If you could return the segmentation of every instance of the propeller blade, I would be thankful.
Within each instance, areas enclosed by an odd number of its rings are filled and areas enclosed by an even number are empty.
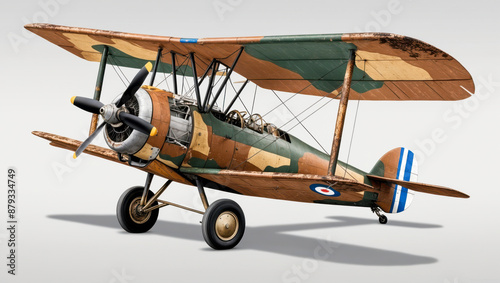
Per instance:
[[[156,136],[157,132],[158,132],[156,128],[154,126],[140,118],[134,115],[124,112],[119,112],[119,119],[124,123],[134,129],[145,134],[152,136]]]
[[[85,97],[73,96],[71,99],[71,103],[81,109],[91,113],[98,114],[100,113],[100,108],[104,106],[104,104],[99,101]]]
[[[148,62],[137,74],[132,80],[130,84],[124,92],[120,100],[115,106],[120,107],[132,97],[142,85],[147,76],[152,69],[153,66],[151,62]]]
[[[76,159],[95,138],[106,124],[106,122],[102,122],[96,130],[81,144],[75,152],[73,156],[74,159]]]

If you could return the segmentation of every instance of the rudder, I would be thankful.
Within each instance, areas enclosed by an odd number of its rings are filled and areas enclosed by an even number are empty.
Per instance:
[[[401,148],[396,148],[388,152],[378,161],[370,172],[370,175],[374,175],[389,178],[407,181],[416,182],[418,174],[418,165],[414,153],[406,148],[400,147]],[[379,183],[381,192],[378,199],[377,203],[384,212],[391,213],[398,213],[404,211],[410,206],[413,199],[414,193],[413,191],[396,184],[391,184]]]

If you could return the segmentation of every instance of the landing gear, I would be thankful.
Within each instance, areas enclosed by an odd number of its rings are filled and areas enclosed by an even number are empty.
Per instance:
[[[153,227],[157,220],[160,211],[157,209],[146,212],[141,209],[145,206],[141,202],[142,196],[145,188],[141,186],[136,186],[130,188],[123,193],[118,202],[117,207],[117,218],[122,228],[126,231],[132,233],[143,233],[149,231]],[[148,191],[148,199],[155,195],[149,189]],[[157,201],[153,203],[157,206]]]
[[[373,213],[375,213],[379,218],[379,223],[382,224],[386,224],[388,222],[388,218],[383,214],[382,215],[381,211],[379,207],[372,207],[371,209]]]
[[[220,250],[233,248],[239,243],[243,236],[245,228],[245,218],[242,209],[236,202],[226,199],[219,200],[210,205],[206,197],[202,180],[198,178],[196,181],[201,201],[206,211],[205,212],[190,208],[185,206],[159,199],[161,195],[173,181],[169,180],[155,193],[149,190],[153,178],[153,174],[149,173],[144,186],[139,186],[133,187],[124,192],[120,198],[117,205],[117,214],[118,220],[123,229],[131,233],[142,233],[146,232],[152,228],[157,220],[160,208],[168,205],[198,213],[203,215],[202,222],[202,234],[207,244],[214,249]]]
[[[388,222],[388,218],[384,215],[381,215],[379,218],[379,222],[382,224],[386,224]]]
[[[222,199],[215,202],[209,206],[203,217],[202,224],[202,230],[203,236],[207,244],[214,249],[220,250],[225,249],[230,249],[234,247],[239,243],[243,236],[245,228],[245,218],[241,207],[234,201],[226,199]]]

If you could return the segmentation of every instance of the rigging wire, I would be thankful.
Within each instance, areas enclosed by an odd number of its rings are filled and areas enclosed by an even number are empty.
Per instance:
[[[357,102],[357,103],[355,115],[351,137],[349,145],[348,153],[346,163],[346,167],[344,173],[344,178],[345,176],[347,171],[347,167],[349,164],[350,153],[353,140],[357,118],[360,101],[359,99]]]
[[[118,69],[121,73],[123,77],[124,77],[127,82],[127,86],[128,84],[129,86],[130,82],[127,77],[124,73],[122,69],[120,67],[120,62],[118,57],[111,59],[114,60],[116,63],[116,65]]]
[[[210,92],[208,95],[209,95],[209,99],[208,99],[207,103],[210,103],[211,97],[212,99],[213,90],[218,84],[221,80],[223,76],[219,76],[219,77],[215,83],[214,83]],[[213,103],[218,106],[218,105],[215,100]],[[217,69],[216,72],[216,73],[211,75],[216,75],[218,71]],[[206,105],[208,106],[211,104]],[[226,73],[227,75],[227,72]]]
[[[349,166],[349,162],[351,149],[355,131],[355,129],[357,121],[359,107],[362,94],[361,92],[360,95],[360,99],[358,99],[356,108],[355,115],[351,137],[349,144],[348,153],[346,163],[346,167],[344,173],[344,178],[347,172],[347,166]],[[366,76],[366,60],[363,60],[364,64],[363,65],[363,75],[361,79],[357,82],[363,81],[365,81],[364,80]]]
[[[269,111],[263,115],[261,115],[262,118],[271,113],[282,105],[282,104],[287,102],[300,93],[309,87],[313,85],[310,83],[302,89],[298,92],[297,92],[280,104],[279,104]],[[322,99],[331,94],[329,93],[325,93],[321,98],[296,116],[298,117],[299,116],[317,103]],[[339,65],[327,72],[322,76],[318,79],[320,80],[343,65],[344,64],[339,64]],[[248,110],[246,106],[240,97],[238,97],[239,101],[240,101],[247,112],[248,112]],[[233,138],[235,137],[245,129],[242,129],[238,131],[231,137]],[[236,94],[238,92],[237,91],[232,83],[231,79],[230,81],[231,85]],[[293,120],[290,120],[284,124],[280,127],[279,128],[283,127],[292,121]],[[340,93],[334,97],[332,98],[337,98],[340,94]],[[260,141],[259,139],[257,142]],[[256,87],[257,89],[257,84]]]
[[[279,140],[279,138],[273,141],[259,150],[251,156],[246,159],[234,167],[235,168],[236,168],[242,165],[247,162],[251,159],[270,146],[275,142]],[[307,119],[313,115],[316,111],[318,111],[327,105],[335,99],[332,98],[322,105],[315,111],[311,113],[300,121],[301,122],[305,121]],[[324,98],[329,94],[327,94],[314,103],[305,110],[300,113],[296,116],[298,117],[299,116],[310,108]],[[252,144],[251,146],[255,145],[258,142],[264,139],[266,137],[264,136]],[[345,173],[347,173],[350,177],[354,179],[355,177],[349,173],[347,172],[347,164],[346,165]],[[284,127],[284,126],[293,121],[293,118],[282,125],[280,128]],[[299,122],[289,129],[289,131],[298,126]],[[352,87],[356,85],[360,81],[356,81],[350,86]],[[333,98],[337,98],[340,94],[339,92],[339,94]],[[239,131],[240,133],[243,129]],[[345,178],[345,174],[344,175]]]
[[[328,154],[324,147],[321,144],[303,124],[298,118],[298,117],[294,115],[294,114],[291,110],[283,101],[276,93],[273,89],[272,91],[277,98],[281,101],[282,105],[286,107],[287,109],[294,117],[298,122],[306,131],[314,140],[323,150],[326,154]]]
[[[253,114],[256,97],[257,91],[257,85],[255,85],[255,89],[253,99],[251,110],[251,114]]]
[[[299,91],[294,94],[283,102],[287,102],[311,86],[313,86],[312,85],[311,81],[309,84]],[[345,64],[339,64],[339,65],[327,72],[316,81],[320,81],[329,74],[339,68]],[[281,104],[278,105],[263,115],[261,116],[264,117],[272,112],[281,106]],[[322,97],[329,95],[330,93],[327,94]],[[336,98],[338,96],[337,94]],[[347,62],[346,63],[347,65]]]
[[[111,62],[111,66],[112,66],[115,72],[119,78],[125,86],[129,86],[128,85],[123,79],[118,71],[116,70],[115,65],[116,63],[112,57],[113,56],[108,56],[108,58],[109,58]],[[127,80],[128,81],[126,77],[125,76],[125,80]],[[117,64],[116,67],[118,67],[119,68]],[[123,72],[122,73],[123,75]]]
[[[243,106],[247,112],[247,113],[251,114],[250,113],[248,109],[245,104],[241,98],[241,96],[238,97],[238,98],[240,102]],[[230,79],[229,81],[232,87],[235,92],[236,94],[237,92],[237,91],[233,84],[232,80]],[[242,129],[240,130],[234,134],[232,138],[233,138],[239,133],[244,130]]]
[[[328,153],[324,148],[308,129],[304,126],[302,122],[310,117],[314,112],[310,114],[301,120],[297,118],[318,103],[323,99],[329,95],[329,92],[297,115],[296,116],[286,104],[290,100],[312,85],[311,83],[284,101],[278,96],[274,90],[272,90],[273,94],[279,99],[281,103],[263,115],[261,116],[263,117],[269,114],[282,105],[286,107],[287,109],[294,117],[280,127],[283,127],[294,120],[298,120],[298,123],[291,127],[289,131],[299,125],[301,125],[323,150],[327,155]],[[117,60],[113,60],[113,56],[109,56],[113,69],[124,85],[128,85],[130,83],[118,64]],[[359,107],[359,100],[358,100],[352,134],[351,137],[346,165],[348,164],[357,118]],[[241,98],[239,96],[238,98],[247,112],[248,114],[253,113],[256,98],[257,88],[256,84],[253,98],[251,110],[250,112]],[[245,163],[253,157],[278,140],[277,138],[275,140],[248,158],[236,167],[238,167]],[[169,90],[168,79],[172,74],[171,72],[167,77],[164,72],[164,79],[157,84],[158,87],[164,80]],[[341,64],[328,72],[319,79],[320,80],[344,64]],[[182,94],[184,90],[185,79],[185,72],[183,72],[182,90]],[[175,69],[179,70],[187,60],[187,56],[184,56],[185,60]],[[332,98],[316,110],[317,111],[321,109],[331,102]],[[227,85],[226,84],[224,92],[224,97],[223,106],[224,108],[227,89]],[[194,90],[194,86],[189,88],[185,95],[187,95]],[[233,84],[232,79],[228,80],[236,93],[237,91]],[[228,58],[239,50],[236,50],[225,58]],[[220,82],[221,76],[214,85],[215,86]],[[233,136],[235,136],[244,129],[242,129]],[[347,167],[344,173],[344,178],[347,171]],[[120,74],[124,77],[128,84],[123,79]],[[121,72],[119,73],[116,68]],[[212,93],[209,93],[210,97]],[[261,139],[255,142],[263,140]],[[186,82],[188,86],[190,85]],[[226,72],[227,74],[227,67]]]
[[[169,91],[170,91],[170,88],[168,82],[168,78],[170,78],[171,75],[172,77],[172,73],[169,73],[168,77],[166,74],[167,73],[163,73],[164,77],[163,80],[156,84],[158,85],[154,86],[158,88],[161,84],[161,83],[165,82],[166,86],[166,90]]]
[[[224,112],[226,99],[227,89],[227,83],[224,87],[224,91],[223,104],[222,109]]]

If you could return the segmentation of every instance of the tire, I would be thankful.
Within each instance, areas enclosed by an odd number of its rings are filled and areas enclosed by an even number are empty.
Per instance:
[[[379,222],[382,224],[386,224],[388,222],[388,218],[384,215],[381,215],[379,218]]]
[[[245,228],[245,219],[244,214],[240,206],[234,201],[227,199],[222,199],[216,201],[209,206],[202,219],[202,230],[203,236],[207,244],[214,249],[219,250],[230,249],[234,247],[239,243],[243,236]]]
[[[156,223],[159,213],[159,209],[156,209],[144,214],[138,214],[136,210],[134,210],[140,203],[144,187],[140,186],[136,186],[130,188],[123,193],[117,203],[117,215],[118,221],[124,230],[131,233],[143,233],[149,231]],[[147,198],[149,199],[155,194],[149,190]],[[155,201],[152,206],[159,204]]]

